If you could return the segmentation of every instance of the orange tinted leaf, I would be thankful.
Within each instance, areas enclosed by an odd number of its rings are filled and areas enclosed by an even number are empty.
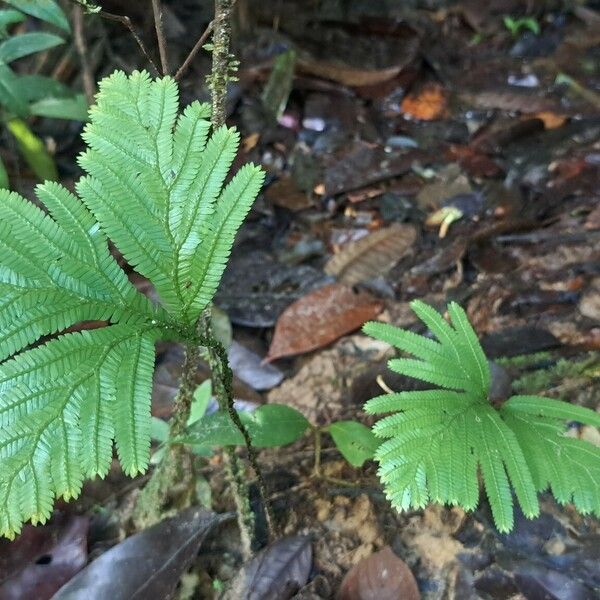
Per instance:
[[[417,93],[406,96],[403,100],[401,106],[401,110],[404,114],[419,120],[423,120],[427,121],[441,118],[445,116],[447,112],[447,98],[442,87],[435,84],[428,84]]]
[[[545,129],[553,129],[558,128],[565,124],[567,120],[567,116],[563,114],[558,114],[552,111],[541,111],[532,115],[533,117],[541,120],[544,124]]]
[[[319,288],[291,304],[279,317],[267,358],[268,362],[280,358],[304,353],[320,348],[359,328],[367,321],[376,317],[383,308],[383,303],[367,293],[361,292],[356,293],[349,287],[336,283]]]

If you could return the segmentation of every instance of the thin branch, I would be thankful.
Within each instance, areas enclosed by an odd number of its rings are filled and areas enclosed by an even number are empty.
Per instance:
[[[182,64],[177,71],[174,77],[175,81],[179,81],[181,77],[187,69],[196,55],[203,46],[211,33],[214,25],[214,21],[211,21],[186,58]]]
[[[120,23],[128,29],[146,59],[151,66],[155,75],[159,75],[159,71],[155,63],[149,54],[141,38],[135,29],[129,17],[124,15],[118,15],[102,10],[97,11],[95,10],[92,12],[107,20]],[[86,4],[81,2],[80,0],[70,0],[75,4],[83,8],[87,8]]]
[[[128,16],[118,15],[101,10],[98,15],[105,19],[120,23],[128,29],[145,57],[150,64],[156,75],[158,75],[159,71],[155,63],[147,51],[143,42],[133,26],[131,20]]]
[[[152,0],[152,5],[156,32],[163,76],[168,75],[169,71],[169,67],[167,53],[167,45],[164,33],[162,18],[162,10],[160,0]]]
[[[86,98],[89,104],[93,103],[95,92],[95,84],[94,79],[88,58],[88,53],[84,30],[84,26],[83,11],[80,5],[73,6],[73,18],[74,42],[81,61],[83,86]]]

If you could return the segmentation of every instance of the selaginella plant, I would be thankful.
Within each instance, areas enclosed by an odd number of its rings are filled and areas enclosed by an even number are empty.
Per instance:
[[[455,302],[448,305],[451,324],[432,308],[417,300],[411,307],[437,339],[432,339],[382,323],[368,323],[363,327],[366,333],[416,358],[394,358],[389,363],[390,369],[400,374],[421,380],[438,387],[427,390],[390,393],[371,399],[364,405],[367,412],[373,414],[392,413],[378,421],[373,428],[376,435],[384,440],[375,453],[387,497],[398,510],[423,507],[431,502],[461,506],[468,510],[475,509],[479,500],[479,474],[483,482],[498,531],[507,532],[513,528],[513,490],[524,514],[531,519],[539,514],[537,493],[549,489],[560,504],[572,502],[581,513],[600,515],[600,449],[586,441],[566,435],[569,421],[600,427],[600,413],[558,400],[534,396],[513,396],[496,409],[490,400],[490,367],[475,333],[462,309]]]
[[[14,537],[25,521],[44,522],[50,515],[55,497],[72,498],[79,494],[84,479],[107,474],[112,458],[114,440],[123,470],[131,476],[146,470],[149,458],[151,420],[150,407],[155,343],[159,340],[176,340],[192,346],[200,343],[196,323],[216,291],[237,231],[261,188],[264,173],[251,163],[242,167],[227,185],[223,185],[239,146],[239,133],[223,126],[210,134],[209,105],[193,102],[179,116],[178,87],[170,77],[152,80],[147,73],[115,73],[102,81],[83,136],[88,148],[78,159],[86,175],[76,183],[77,196],[54,182],[37,187],[37,196],[45,210],[13,193],[0,191],[0,359],[4,361],[0,366],[0,533]],[[109,251],[109,237],[131,266],[154,284],[161,303],[154,303],[137,291]],[[108,321],[107,327],[70,332],[69,327],[90,320]],[[42,337],[56,336],[40,345],[28,348]]]

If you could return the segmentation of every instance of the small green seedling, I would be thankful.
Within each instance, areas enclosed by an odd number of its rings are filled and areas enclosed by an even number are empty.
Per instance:
[[[523,30],[528,30],[537,35],[539,35],[541,31],[538,21],[532,17],[523,17],[517,18],[509,16],[504,16],[503,23],[506,29],[515,37]]]

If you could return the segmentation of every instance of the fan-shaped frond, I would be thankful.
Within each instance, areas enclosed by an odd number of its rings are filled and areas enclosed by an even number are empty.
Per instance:
[[[110,466],[113,431],[121,459],[127,472],[133,474],[146,469],[149,451],[150,391],[154,359],[154,341],[159,332],[125,325],[115,325],[107,328],[64,335],[35,349],[23,352],[0,366],[0,457],[2,468],[0,475],[0,532],[6,536],[18,532],[23,521],[43,522],[50,516],[54,496],[72,497],[78,495],[84,477],[106,474]],[[130,418],[125,412],[142,413]]]
[[[262,171],[252,166],[243,167],[223,191],[223,185],[239,146],[239,135],[234,129],[220,128],[209,137],[208,105],[192,103],[177,119],[178,95],[176,83],[170,78],[151,80],[146,72],[136,72],[130,76],[117,72],[102,82],[97,104],[90,110],[90,119],[83,136],[90,148],[80,157],[80,165],[89,174],[77,184],[78,193],[125,257],[139,272],[153,282],[165,306],[188,323],[195,320],[214,295],[237,231],[258,193],[263,180]]]
[[[397,358],[389,361],[390,369],[440,387],[431,390],[390,393],[374,398],[366,403],[365,410],[372,414],[392,413],[379,420],[373,427],[374,434],[385,439],[374,456],[380,464],[379,473],[389,501],[400,510],[423,507],[428,502],[446,503],[473,509],[478,503],[480,472],[498,530],[507,531],[513,527],[513,490],[524,514],[531,518],[540,513],[536,493],[550,487],[560,502],[573,501],[581,512],[600,512],[600,450],[588,443],[564,436],[565,422],[570,420],[600,426],[600,414],[562,402],[538,397],[514,396],[497,412],[489,401],[490,369],[480,344],[463,310],[453,302],[448,309],[452,326],[432,309],[421,302],[413,302],[413,308],[438,340],[432,340],[385,324],[371,323],[364,325],[365,332],[417,358]]]
[[[0,534],[14,536],[25,520],[44,521],[50,515],[55,497],[71,498],[79,493],[84,478],[107,474],[113,456],[113,440],[124,471],[131,476],[147,468],[150,443],[150,404],[155,341],[159,338],[196,343],[196,322],[200,313],[212,300],[238,230],[261,186],[263,173],[254,166],[244,167],[223,187],[238,147],[239,136],[234,130],[222,128],[209,138],[208,106],[193,102],[178,119],[178,87],[171,78],[153,80],[145,73],[125,74],[118,72],[103,81],[83,137],[89,147],[79,160],[87,174],[76,185],[78,197],[54,182],[37,187],[37,195],[44,209],[7,190],[0,190]],[[108,235],[131,265],[154,283],[163,304],[158,306],[137,291],[108,249]],[[64,333],[71,326],[90,320],[107,322],[108,327],[77,333]],[[46,344],[28,350],[44,336],[63,333]]]

